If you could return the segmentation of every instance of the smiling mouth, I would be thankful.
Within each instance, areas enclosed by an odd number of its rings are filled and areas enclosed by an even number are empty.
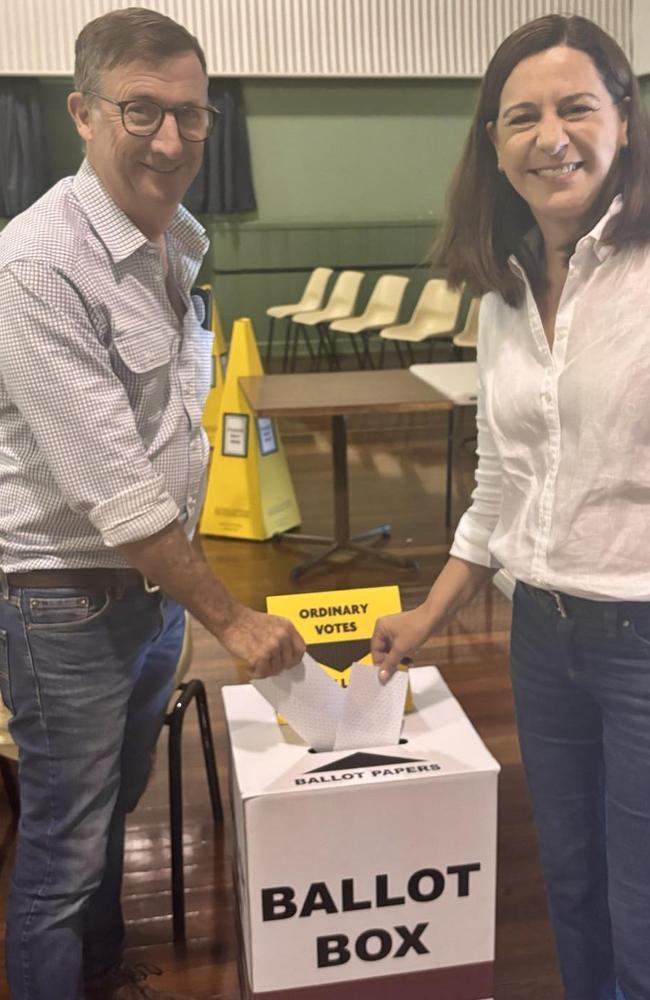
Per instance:
[[[541,177],[556,177],[570,174],[575,172],[583,166],[582,162],[573,162],[575,163],[564,164],[554,167],[549,167],[539,168],[531,171],[531,173]]]
[[[156,168],[148,164],[143,164],[146,168],[158,174],[169,175],[174,173],[180,169],[180,165],[166,170]]]

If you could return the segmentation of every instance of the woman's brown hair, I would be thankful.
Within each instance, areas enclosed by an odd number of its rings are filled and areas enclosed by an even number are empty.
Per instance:
[[[615,104],[624,100],[628,122],[628,145],[617,158],[599,196],[586,232],[607,209],[615,193],[623,196],[622,210],[609,221],[602,240],[618,249],[625,245],[650,243],[650,123],[634,73],[622,49],[606,32],[589,20],[579,16],[549,15],[533,20],[512,33],[496,50],[483,79],[475,115],[462,158],[450,187],[447,218],[434,251],[435,263],[447,267],[449,283],[455,288],[465,281],[475,296],[495,290],[513,307],[521,301],[524,287],[508,266],[508,257],[516,252],[535,291],[544,285],[543,266],[522,243],[523,236],[536,223],[527,204],[498,170],[496,156],[486,126],[497,119],[502,88],[513,70],[523,59],[562,44],[589,54]]]

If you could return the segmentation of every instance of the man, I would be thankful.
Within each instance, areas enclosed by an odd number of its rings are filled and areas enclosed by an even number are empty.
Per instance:
[[[129,7],[89,22],[76,41],[75,90],[68,107],[87,151],[77,177],[64,179],[5,229],[0,240],[0,558],[3,573],[0,603],[0,682],[4,699],[14,714],[11,731],[20,749],[21,818],[16,863],[7,914],[6,957],[12,1000],[180,1000],[147,987],[144,973],[122,965],[123,925],[119,902],[125,818],[146,786],[152,751],[162,723],[183,635],[183,607],[188,608],[234,655],[249,661],[251,673],[261,676],[288,668],[300,659],[304,645],[289,622],[251,610],[234,600],[191,543],[203,491],[207,446],[200,424],[210,344],[196,317],[189,293],[208,243],[203,230],[179,204],[198,169],[216,112],[208,106],[205,58],[197,41],[182,26],[151,10]]]

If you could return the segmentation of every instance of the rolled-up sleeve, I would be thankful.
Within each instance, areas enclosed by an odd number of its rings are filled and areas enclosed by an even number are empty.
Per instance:
[[[53,267],[23,260],[0,271],[0,375],[7,395],[19,412],[67,506],[88,518],[110,548],[141,539],[161,530],[178,517],[179,509],[148,457],[124,387],[112,367],[107,347],[101,341],[85,306],[72,284]]]
[[[490,334],[485,330],[489,325],[489,312],[482,302],[479,320],[479,332],[477,353],[479,378],[477,402],[477,448],[478,462],[475,476],[476,484],[472,494],[472,503],[459,522],[450,551],[451,555],[472,563],[498,569],[500,564],[489,551],[489,542],[499,519],[502,495],[502,473],[497,449],[487,421],[485,401],[484,354],[480,346],[484,338]]]

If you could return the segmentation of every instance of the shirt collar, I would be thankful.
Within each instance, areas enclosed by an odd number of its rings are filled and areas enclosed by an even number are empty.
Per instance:
[[[121,262],[150,242],[121,209],[115,204],[89,162],[85,158],[73,181],[74,191],[89,221],[107,248],[114,262]],[[209,240],[203,227],[183,206],[179,206],[168,229],[171,236],[193,257],[200,259],[207,250]]]
[[[587,234],[578,241],[575,248],[576,252],[591,246],[599,262],[606,260],[615,249],[612,245],[603,242],[602,237],[609,221],[621,210],[623,202],[622,197],[619,193],[614,198],[607,211]],[[541,250],[541,240],[538,228],[534,227],[526,235],[524,239],[532,248]],[[511,270],[520,277],[524,277],[524,270],[514,253],[507,259]]]
[[[622,195],[617,194],[611,203],[607,211],[595,225],[590,232],[580,239],[576,245],[576,251],[584,247],[591,246],[600,263],[608,258],[614,250],[613,245],[602,242],[602,237],[605,229],[612,218],[621,211],[623,203]]]

